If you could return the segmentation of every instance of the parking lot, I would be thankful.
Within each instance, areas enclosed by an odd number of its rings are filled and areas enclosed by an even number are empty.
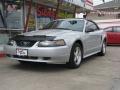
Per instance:
[[[79,69],[69,69],[67,68],[63,65],[56,65],[38,64],[20,65],[17,61],[13,61],[8,58],[1,58],[0,61],[0,90],[120,90],[120,47],[118,46],[108,46],[107,48],[107,52],[106,56],[100,57],[102,56],[93,56],[88,58],[83,61]]]

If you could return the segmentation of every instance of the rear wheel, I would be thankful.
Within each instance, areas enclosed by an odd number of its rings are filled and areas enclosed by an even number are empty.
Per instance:
[[[77,43],[73,45],[70,55],[70,57],[68,65],[70,68],[78,68],[80,66],[82,59],[83,54],[82,49],[80,44]]]

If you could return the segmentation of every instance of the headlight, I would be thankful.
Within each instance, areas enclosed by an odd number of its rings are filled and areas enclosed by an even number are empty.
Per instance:
[[[66,45],[64,40],[61,39],[61,40],[48,41],[45,41],[39,42],[38,47],[51,47],[62,46]]]
[[[8,42],[8,46],[9,45],[13,46],[15,41],[13,40],[9,40]]]

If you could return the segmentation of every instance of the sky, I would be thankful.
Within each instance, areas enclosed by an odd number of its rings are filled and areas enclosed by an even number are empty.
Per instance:
[[[94,5],[98,5],[103,3],[102,0],[93,0]],[[105,2],[111,1],[113,0],[105,0]]]

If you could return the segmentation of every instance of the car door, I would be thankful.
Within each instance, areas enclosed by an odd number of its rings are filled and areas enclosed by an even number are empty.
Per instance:
[[[97,52],[99,49],[100,51],[101,46],[102,36],[102,32],[97,25],[97,24],[91,21],[87,21],[85,31],[85,44],[86,52],[85,53],[86,55]]]
[[[107,27],[109,28],[105,28],[105,30],[107,33],[107,44],[108,44],[112,43],[114,39],[113,38],[114,34],[113,36],[114,32],[113,34],[113,27]]]
[[[120,44],[120,27],[119,26],[115,26],[117,27],[114,27],[114,38],[115,36],[114,43],[116,44]]]
[[[118,27],[111,27],[110,27],[108,32],[107,30],[107,43],[110,44],[116,44],[120,42],[119,38],[120,40],[120,31]],[[110,29],[111,29],[111,30],[110,31]]]

